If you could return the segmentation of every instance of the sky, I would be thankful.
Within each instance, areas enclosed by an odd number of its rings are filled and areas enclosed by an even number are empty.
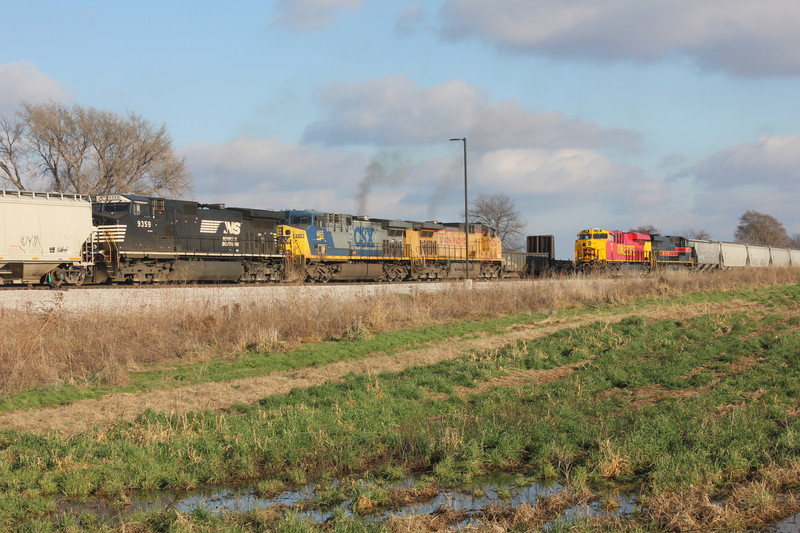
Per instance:
[[[800,4],[795,0],[307,0],[164,1],[0,0],[5,22],[0,37],[0,113],[12,115],[22,102],[59,102],[140,115],[155,125],[166,125],[177,153],[184,158],[195,185],[187,197],[203,202],[270,209],[306,208],[382,218],[451,221],[464,219],[464,143],[450,138],[466,138],[468,196],[502,193],[511,198],[527,223],[526,234],[555,234],[558,258],[569,258],[577,231],[592,227],[624,230],[649,224],[670,235],[705,230],[718,240],[732,240],[740,215],[751,209],[781,220],[790,235],[800,233]]]

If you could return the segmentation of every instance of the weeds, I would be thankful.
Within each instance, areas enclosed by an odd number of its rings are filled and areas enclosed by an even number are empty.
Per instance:
[[[325,531],[437,531],[466,517],[449,509],[427,517],[393,518],[381,524],[363,520],[395,505],[402,497],[386,488],[386,482],[413,472],[420,475],[422,484],[404,497],[430,498],[430,485],[464,486],[480,475],[499,471],[558,480],[567,490],[540,500],[533,506],[489,509],[478,517],[477,531],[530,531],[550,523],[553,530],[670,531],[709,528],[720,531],[755,529],[792,511],[798,504],[792,495],[800,484],[800,423],[797,406],[800,395],[800,365],[797,358],[800,285],[735,292],[736,298],[761,305],[734,313],[650,320],[637,315],[617,323],[598,321],[532,341],[395,373],[347,376],[339,381],[275,396],[227,411],[168,415],[147,410],[135,420],[69,437],[0,432],[0,529],[30,524],[33,530],[86,530],[102,527],[96,515],[58,514],[56,494],[72,499],[96,498],[125,504],[139,493],[252,481],[262,495],[323,481],[316,498],[320,507],[349,502],[351,514],[334,513]],[[317,531],[323,529],[292,510],[276,509],[218,515],[201,508],[189,513],[163,509],[124,518],[125,531],[213,531]],[[613,508],[596,490],[634,486],[641,496],[642,510],[631,517],[563,524],[557,520],[569,508],[595,501]],[[561,368],[571,369],[551,380],[501,379]],[[346,342],[350,351],[375,342],[374,338]],[[332,479],[350,479],[352,483],[331,484]],[[200,322],[211,328],[217,322],[203,318]],[[354,322],[340,323],[345,332]]]
[[[77,388],[87,385],[125,389],[135,372],[152,365],[182,365],[192,362],[239,358],[243,352],[284,352],[301,344],[319,342],[325,339],[363,340],[374,334],[397,329],[464,320],[622,303],[643,295],[664,298],[664,286],[669,288],[668,298],[675,299],[681,294],[728,290],[797,280],[796,271],[777,269],[754,269],[725,272],[660,274],[656,283],[649,277],[614,280],[570,278],[546,283],[498,284],[471,291],[458,284],[448,291],[436,293],[415,292],[409,295],[384,295],[348,300],[326,297],[309,300],[307,287],[297,287],[297,297],[280,300],[267,300],[253,303],[195,306],[177,304],[148,308],[146,313],[109,309],[70,314],[58,302],[51,308],[32,312],[0,310],[0,316],[7,334],[0,338],[0,393],[16,393],[38,387]]]

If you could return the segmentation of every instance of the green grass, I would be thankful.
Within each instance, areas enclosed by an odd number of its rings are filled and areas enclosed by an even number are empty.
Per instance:
[[[239,406],[224,413],[196,413],[170,416],[146,411],[134,421],[72,437],[0,431],[0,526],[8,528],[27,523],[41,530],[89,530],[97,517],[54,514],[57,499],[103,498],[112,501],[140,491],[185,490],[199,486],[265,480],[264,491],[333,479],[394,479],[412,471],[439,485],[464,486],[483,474],[504,471],[596,488],[636,486],[645,503],[661,494],[699,487],[713,497],[725,497],[736,483],[756,478],[762,469],[800,462],[800,423],[795,410],[800,401],[800,313],[800,285],[736,292],[728,296],[764,305],[758,310],[654,321],[636,315],[614,324],[601,321],[488,353],[468,353],[458,359],[376,376],[350,375],[343,380],[268,398],[253,406]],[[208,366],[204,375],[185,368],[149,374],[150,385],[224,379],[352,357],[488,330],[541,317],[529,316],[410,330],[352,342],[325,343],[290,354],[246,355],[240,361]],[[134,518],[152,531],[211,530],[216,529],[306,531],[317,528],[292,512],[268,516],[252,513],[222,517],[200,510],[189,516],[161,510]],[[578,362],[588,363],[558,380],[538,385],[497,386],[478,392],[478,385],[513,371],[554,369]],[[320,505],[361,497],[381,510],[389,504],[382,483],[359,483],[319,492]],[[387,526],[340,515],[330,526],[330,531],[385,531]],[[659,525],[644,518],[632,528],[659,531]],[[625,305],[628,312],[658,304],[654,299],[641,306]],[[718,293],[707,301],[725,301]]]
[[[548,317],[559,318],[572,318],[582,316],[600,316],[611,313],[631,313],[663,306],[744,299],[768,305],[776,298],[780,298],[781,287],[769,289],[701,292],[642,298],[620,304],[614,302],[554,311],[548,314],[534,313],[435,325],[378,333],[356,341],[336,340],[304,346],[299,349],[276,353],[246,352],[233,359],[223,359],[165,367],[157,365],[146,366],[140,371],[129,373],[125,384],[109,386],[99,377],[89,378],[78,384],[62,384],[58,386],[31,390],[0,397],[0,413],[22,409],[63,405],[85,399],[98,398],[108,394],[141,392],[211,382],[219,382],[320,365],[338,361],[361,358],[370,353],[383,352],[390,355],[396,351],[418,348],[427,343],[476,334],[496,331],[500,328],[539,321]]]
[[[68,404],[78,400],[98,398],[108,394],[140,392],[211,382],[221,382],[308,367],[319,366],[338,361],[358,359],[372,353],[383,352],[389,355],[397,351],[419,348],[428,343],[456,337],[460,338],[518,324],[523,324],[544,320],[548,315],[540,314],[523,314],[514,316],[428,326],[380,333],[358,341],[334,340],[305,346],[296,350],[275,353],[245,352],[235,359],[219,359],[164,368],[154,367],[130,374],[129,384],[112,387],[90,381],[79,385],[62,385],[56,388],[37,389],[11,395],[0,397],[0,412]]]

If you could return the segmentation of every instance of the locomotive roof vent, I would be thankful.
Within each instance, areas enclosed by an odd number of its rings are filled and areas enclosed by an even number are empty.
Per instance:
[[[225,204],[220,203],[218,204],[199,204],[199,207],[203,208],[214,209],[225,209]]]

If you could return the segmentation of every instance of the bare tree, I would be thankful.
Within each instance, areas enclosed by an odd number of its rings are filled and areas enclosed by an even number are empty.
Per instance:
[[[703,240],[711,240],[711,235],[707,230],[691,228],[680,231],[680,235],[690,239]]]
[[[800,233],[796,233],[791,236],[791,237],[788,243],[788,246],[795,249],[800,249]]]
[[[9,117],[0,115],[0,181],[5,181],[20,190],[27,190],[29,183],[27,177],[31,175],[29,160],[30,148],[25,141],[24,137],[25,125],[18,117]]]
[[[123,116],[110,112],[74,105],[70,107],[59,103],[39,104],[25,103],[14,119],[0,120],[0,177],[20,189],[28,188],[28,184],[37,178],[43,178],[49,188],[55,191],[100,194],[111,192],[126,192],[146,195],[177,194],[186,192],[192,186],[183,159],[176,155],[165,126],[156,127],[134,113]]]
[[[646,234],[659,234],[661,231],[652,225],[643,225],[629,230],[630,232]]]
[[[748,209],[741,217],[735,233],[735,238],[739,242],[777,246],[785,246],[789,243],[789,238],[783,225],[776,219],[772,216]]]
[[[505,194],[499,193],[495,194],[481,194],[474,200],[470,202],[469,217],[471,221],[489,226],[495,229],[503,244],[503,248],[509,250],[522,250],[524,239],[523,231],[527,224],[516,207],[514,201]]]

